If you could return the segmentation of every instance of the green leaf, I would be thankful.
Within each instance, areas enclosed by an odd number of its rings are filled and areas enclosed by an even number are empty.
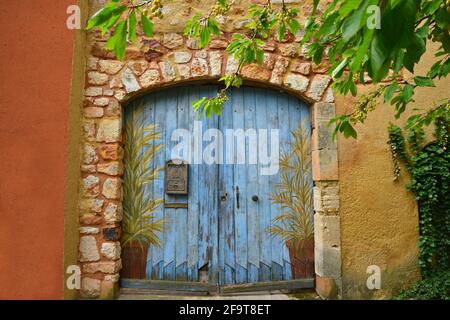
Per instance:
[[[374,36],[371,45],[371,64],[372,72],[375,74],[380,70],[386,61],[389,55],[390,49],[386,46],[381,33],[378,29]]]
[[[105,46],[106,50],[114,50],[115,55],[120,61],[124,58],[126,50],[127,38],[127,20],[122,20],[124,21],[119,22],[115,28],[114,33],[114,34],[107,42]]]
[[[116,45],[115,48],[115,53],[117,57],[119,60],[123,60],[123,59],[125,55],[127,43],[127,22],[126,20],[122,22],[121,21],[122,25],[118,24],[118,27],[114,30],[117,30],[114,32],[118,32]]]
[[[278,29],[278,40],[280,41],[284,40],[285,36],[286,29],[286,25],[283,23],[281,24],[280,25]]]
[[[203,97],[203,98],[194,102],[192,106],[194,110],[195,111],[197,112],[202,105],[206,100],[206,97]]]
[[[339,15],[344,18],[349,15],[352,11],[356,10],[361,4],[361,0],[346,0],[342,5],[339,10]]]
[[[357,71],[361,66],[361,64],[363,60],[367,53],[374,35],[374,30],[368,30],[364,33],[363,38],[364,36],[363,42],[359,47],[358,51],[355,57],[352,62],[350,68],[353,73],[357,73]]]
[[[221,34],[218,24],[216,20],[212,18],[211,17],[208,21],[208,25],[210,29],[211,33],[212,33],[218,36]]]
[[[412,85],[406,84],[403,90],[402,96],[403,95],[404,102],[407,103],[411,101],[414,94],[414,87]]]
[[[331,75],[334,79],[339,78],[342,74],[344,70],[348,63],[348,59],[347,58],[343,60],[342,60],[337,67],[333,70]]]
[[[364,11],[366,7],[366,5],[362,5],[358,10],[354,12],[346,19],[344,21],[342,28],[342,34],[343,38],[347,41],[357,34],[356,33],[361,29],[361,28],[363,24]]]
[[[296,19],[290,19],[288,24],[289,30],[293,35],[296,35],[298,31],[301,27],[299,23]]]
[[[259,65],[262,65],[264,61],[264,51],[261,49],[257,49],[256,52],[256,58]]]
[[[255,50],[254,52],[253,48],[247,48],[247,50],[245,52],[245,58],[246,62],[250,64],[251,63],[254,61],[255,57]]]
[[[209,28],[207,27],[209,26],[205,26],[200,32],[200,42],[199,44],[200,48],[203,48],[208,45],[211,39],[211,33]]]
[[[419,76],[415,76],[417,77],[414,77],[414,81],[417,86],[424,87],[435,87],[435,85],[433,81],[430,77]]]
[[[129,17],[129,25],[128,36],[131,43],[135,42],[137,37],[137,29],[136,31],[137,21],[135,11],[136,10],[132,10]]]
[[[390,101],[392,98],[394,94],[398,87],[398,82],[396,81],[394,82],[388,86],[385,92],[384,97],[384,102]]]
[[[141,21],[144,33],[147,37],[152,37],[153,35],[153,22],[148,19],[144,14],[141,14]]]
[[[117,3],[113,2],[110,2],[97,12],[89,19],[88,24],[86,29],[89,30],[93,28],[93,27],[97,27],[105,23],[111,19],[113,15],[114,11],[117,7]]]

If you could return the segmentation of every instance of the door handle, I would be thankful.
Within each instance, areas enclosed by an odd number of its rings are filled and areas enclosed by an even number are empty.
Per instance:
[[[240,191],[238,186],[236,186],[236,199],[237,209],[241,208],[240,207]]]
[[[224,202],[228,200],[228,193],[225,193],[225,194],[221,196],[221,201]]]

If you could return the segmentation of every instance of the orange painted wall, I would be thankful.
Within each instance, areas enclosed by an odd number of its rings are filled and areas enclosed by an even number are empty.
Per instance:
[[[66,28],[66,12],[68,5],[76,3],[76,0],[30,0],[12,1],[0,0],[0,215],[0,299],[63,299],[64,198],[67,157],[67,132],[72,66],[73,45],[75,32]]]

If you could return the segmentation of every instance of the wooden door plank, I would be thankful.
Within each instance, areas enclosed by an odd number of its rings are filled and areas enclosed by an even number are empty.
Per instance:
[[[218,232],[217,228],[218,200],[218,170],[216,164],[210,165],[203,162],[204,163],[200,166],[199,179],[200,218],[199,235],[199,268],[208,267],[209,281],[216,282],[218,277]],[[203,133],[210,129],[217,130],[217,117],[208,119],[203,115],[202,120]],[[217,93],[217,87],[206,86],[201,88],[201,92],[200,96],[210,97]],[[207,143],[202,144],[205,148]]]
[[[280,239],[275,237],[271,237],[271,263],[271,281],[278,281],[282,280],[282,249]],[[269,133],[271,129],[280,130],[280,123],[283,123],[279,119],[279,107],[278,103],[279,95],[280,94],[268,91],[267,96],[267,105],[268,123],[268,127]],[[279,182],[279,175],[270,175],[269,178],[269,190],[271,191],[276,189]],[[270,208],[271,216],[271,225],[273,225],[273,220],[280,212],[280,205],[271,204]],[[280,140],[281,138],[281,131],[280,133]]]
[[[245,154],[239,154],[239,151],[236,151],[237,158],[242,157],[244,161],[244,164],[236,163],[234,171],[234,195],[236,203],[234,207],[235,215],[235,230],[236,252],[236,283],[247,283],[247,266],[248,262],[247,241],[247,216],[245,199],[246,191],[246,177]],[[244,117],[244,98],[242,90],[234,90],[232,95],[236,98],[233,101],[233,106],[234,110],[233,115],[233,121],[234,129],[245,130]],[[237,202],[237,194],[239,194],[239,205]],[[239,145],[237,145],[235,150],[240,150]]]
[[[218,283],[220,270],[219,263],[219,229],[219,189],[218,181],[219,173],[219,165],[217,162],[208,166],[209,184],[205,185],[209,190],[209,195],[210,199],[209,210],[210,238],[211,263],[210,280],[213,283]],[[207,127],[218,133],[218,116],[215,115],[207,120],[209,122]],[[218,86],[211,86],[209,89],[209,96],[212,97],[216,95],[218,90]],[[216,145],[215,156],[221,153],[219,151],[222,142],[219,137],[215,137],[219,139],[215,141]]]
[[[143,113],[143,125],[146,127],[150,125],[155,125],[154,117],[154,113],[155,95],[150,95],[150,96],[142,98],[137,101],[138,104],[142,104],[143,108],[144,108]],[[152,272],[153,261],[152,252],[153,254],[152,246],[149,246],[147,255],[146,276],[147,278],[151,278]],[[146,197],[152,199],[154,198],[154,185],[150,184],[145,186],[144,187]],[[143,151],[145,154],[149,150],[154,150],[155,146],[155,142],[152,142],[150,146],[144,146]],[[154,158],[150,160],[149,165],[151,169],[155,168],[154,163],[155,159]]]
[[[185,281],[187,280],[187,262],[188,240],[188,232],[187,228],[188,224],[188,210],[180,208],[176,210],[176,247],[175,245],[176,253],[175,252],[176,259],[176,280]],[[188,87],[181,87],[177,89],[178,98],[177,103],[177,129],[181,129],[188,130],[189,126],[189,108],[191,108],[189,102]],[[180,203],[187,204],[188,197],[183,195],[181,196],[176,196],[176,203]],[[187,150],[183,150],[183,157],[186,157]]]
[[[193,281],[198,281],[199,261],[199,184],[199,171],[200,165],[192,162],[189,167],[189,180],[188,213],[188,280]],[[192,107],[193,102],[199,100],[199,93],[197,88],[193,87],[189,87],[189,114],[188,118],[189,124],[189,131],[192,135],[191,140],[191,161],[193,162],[194,156],[194,127],[197,115]]]
[[[165,208],[166,232],[166,237],[164,247],[164,280],[175,280],[176,278],[175,270],[176,266],[176,256],[175,258],[177,240],[176,242],[177,209],[169,208]],[[165,107],[165,124],[166,128],[165,133],[165,144],[164,148],[166,156],[165,157],[165,161],[171,160],[171,149],[175,146],[175,142],[171,141],[172,132],[177,128],[177,97],[174,91],[170,94],[164,94],[164,103],[162,103]],[[177,197],[165,194],[165,203],[172,203],[177,201]]]
[[[227,136],[227,130],[233,130],[233,96],[231,93],[230,99],[224,106],[223,113],[219,120],[219,128],[224,135],[226,142],[222,149],[224,164],[219,166],[219,170],[220,192],[219,197],[225,197],[221,202],[219,217],[219,263],[221,267],[221,273],[219,281],[220,284],[231,284],[235,279],[235,244],[234,221],[234,208],[233,185],[234,160],[229,157],[234,151],[230,149],[234,146],[233,141],[234,137]]]
[[[153,263],[152,270],[152,279],[163,279],[164,263],[164,248],[166,241],[166,232],[160,233],[161,246],[152,246],[152,259]],[[166,106],[165,106],[162,92],[158,92],[154,94],[155,103],[154,106],[154,120],[156,125],[156,129],[161,135],[161,139],[156,143],[165,144],[165,110]],[[154,197],[158,199],[164,199],[164,172],[161,173],[154,182]],[[164,145],[160,152],[155,155],[154,164],[156,168],[164,168],[165,158],[165,147]],[[164,206],[160,206],[155,212],[155,220],[165,219]]]
[[[258,207],[260,230],[259,245],[260,249],[259,278],[259,282],[266,282],[271,280],[271,266],[272,262],[271,253],[271,236],[268,230],[270,228],[271,218],[270,208],[271,208],[269,176],[265,175],[262,175],[258,169],[258,194],[259,196]],[[259,128],[267,129],[268,117],[267,111],[266,90],[262,89],[256,89],[255,102],[257,107],[256,114],[256,126]],[[260,144],[259,148],[263,153],[265,148],[264,148]],[[270,149],[266,151],[269,152]]]
[[[260,254],[259,241],[259,225],[258,202],[252,200],[252,196],[258,196],[258,167],[257,162],[258,148],[256,118],[255,89],[251,87],[245,87],[241,89],[244,95],[245,130],[254,130],[254,141],[251,135],[246,141],[246,156],[247,160],[246,171],[246,185],[247,185],[245,197],[242,202],[246,204],[247,216],[247,250],[248,254],[247,275],[247,281],[251,283],[258,281],[259,275]],[[256,156],[256,160],[250,158]]]
[[[199,270],[207,266],[209,269],[209,257],[208,246],[209,226],[208,207],[209,195],[208,197],[207,183],[208,179],[206,171],[206,166],[202,161],[199,167],[199,228],[198,232],[199,250]],[[201,125],[201,131],[197,140],[200,139],[202,140],[198,141],[199,152],[203,152],[203,132],[205,131],[206,125],[205,121],[202,118]],[[204,87],[200,87],[200,91],[199,98],[205,97],[209,94],[204,90]]]

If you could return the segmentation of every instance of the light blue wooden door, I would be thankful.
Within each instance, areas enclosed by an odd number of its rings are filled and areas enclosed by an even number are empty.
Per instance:
[[[147,266],[147,279],[158,280],[200,281],[206,275],[209,282],[224,285],[286,280],[292,279],[291,260],[285,240],[271,234],[269,230],[283,209],[271,201],[272,194],[280,186],[280,169],[270,174],[265,173],[260,159],[272,156],[270,151],[277,150],[271,144],[277,143],[281,154],[289,152],[293,141],[292,132],[297,129],[302,121],[309,124],[309,111],[306,105],[292,96],[272,90],[247,87],[232,90],[221,117],[203,118],[199,120],[191,106],[193,102],[204,96],[213,96],[217,93],[218,86],[191,86],[163,90],[135,100],[128,107],[125,116],[134,108],[144,108],[144,125],[155,124],[162,137],[156,143],[165,145],[152,161],[153,167],[164,167],[165,162],[173,158],[173,150],[180,142],[181,136],[173,133],[185,128],[188,150],[181,152],[189,163],[189,192],[187,196],[167,195],[164,189],[164,170],[153,184],[145,188],[146,196],[165,200],[157,210],[154,217],[165,220],[166,228],[160,236],[161,246],[151,246],[148,251]],[[243,142],[237,138],[239,131],[246,133],[256,132],[256,141],[246,137]],[[216,162],[210,163],[203,158],[206,153],[212,155]],[[234,141],[233,156],[229,156],[230,138]],[[207,148],[217,142],[215,152]],[[251,145],[257,141],[257,150]],[[175,208],[174,204],[181,204],[181,208]]]
[[[227,129],[241,129],[245,131],[252,129],[258,131],[258,142],[265,137],[263,133],[267,130],[267,147],[262,143],[258,143],[258,164],[252,164],[249,159],[254,151],[250,143],[250,139],[245,139],[245,152],[246,164],[225,164],[219,166],[219,189],[221,194],[228,194],[228,200],[221,202],[219,233],[219,246],[220,284],[239,284],[274,281],[289,280],[293,279],[289,252],[283,239],[274,236],[268,231],[274,223],[274,219],[284,210],[279,205],[275,205],[271,200],[273,192],[280,186],[280,170],[267,174],[262,171],[263,165],[260,158],[274,149],[270,144],[279,143],[279,155],[291,152],[292,131],[298,129],[301,123],[309,123],[309,111],[306,105],[292,96],[272,90],[248,87],[233,90],[221,116],[219,120],[219,128],[223,133]],[[278,132],[279,139],[270,139],[270,132]],[[238,202],[237,191],[239,195],[239,205]]]

